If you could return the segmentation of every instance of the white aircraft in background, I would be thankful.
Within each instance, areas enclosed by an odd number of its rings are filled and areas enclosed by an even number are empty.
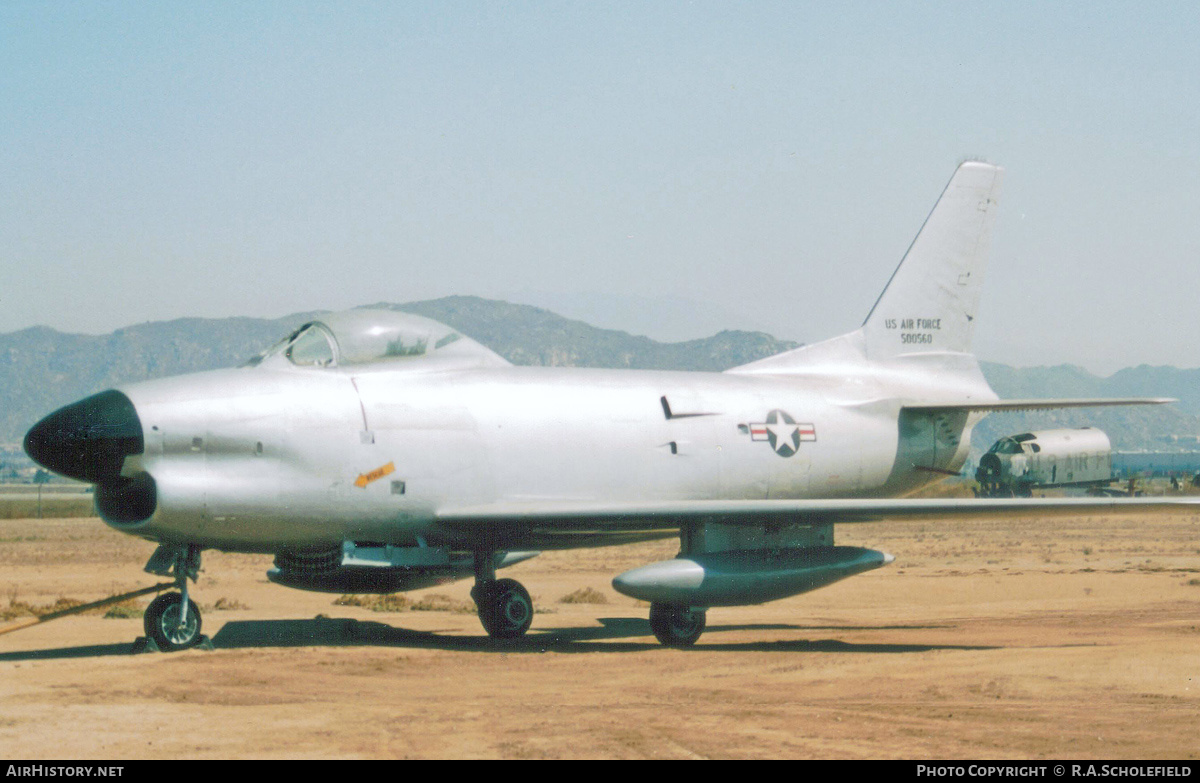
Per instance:
[[[400,591],[474,575],[473,594],[483,626],[492,637],[519,637],[530,627],[534,608],[525,587],[495,572],[540,550],[617,544],[679,535],[679,556],[618,575],[612,584],[621,593],[651,602],[650,627],[664,645],[689,646],[703,633],[707,607],[754,604],[798,594],[891,562],[891,554],[834,544],[834,524],[912,517],[1110,512],[1116,509],[1198,510],[1186,502],[1139,499],[903,499],[906,494],[961,470],[972,426],[990,411],[1089,405],[1167,402],[1159,399],[999,401],[981,374],[971,343],[1002,169],[970,161],[960,166],[859,330],[719,373],[518,367],[441,323],[403,313],[362,309],[320,317],[240,368],[141,382],[102,392],[53,412],[30,430],[24,445],[30,457],[53,472],[94,483],[98,512],[115,529],[160,542],[146,570],[174,577],[180,590],[158,597],[146,611],[145,630],[161,649],[184,649],[200,639],[201,615],[187,593],[204,549],[275,554],[271,579],[284,586],[341,593]]]

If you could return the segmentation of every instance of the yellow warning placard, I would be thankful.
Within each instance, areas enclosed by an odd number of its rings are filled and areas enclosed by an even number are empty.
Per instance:
[[[355,486],[365,488],[368,484],[392,473],[395,471],[394,462],[389,463],[369,472],[359,475],[355,482]]]

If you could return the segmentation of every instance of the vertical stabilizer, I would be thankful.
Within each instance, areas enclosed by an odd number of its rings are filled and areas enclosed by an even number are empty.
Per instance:
[[[969,353],[1003,171],[997,166],[981,162],[961,163],[866,319],[862,329],[868,360],[878,361],[907,354],[939,352]]]

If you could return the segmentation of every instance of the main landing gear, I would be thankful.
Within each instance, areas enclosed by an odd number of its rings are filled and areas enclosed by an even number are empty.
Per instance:
[[[160,651],[175,651],[190,648],[200,642],[202,621],[198,606],[189,598],[188,581],[197,579],[200,566],[200,549],[192,545],[182,549],[159,546],[144,570],[163,576],[173,576],[180,591],[159,595],[147,608],[144,614],[144,628],[147,639],[152,640]]]
[[[470,593],[476,604],[479,618],[489,637],[500,639],[514,639],[523,636],[531,625],[534,613],[532,600],[527,590],[518,582],[512,579],[495,579],[495,559],[493,553],[475,553],[475,585]]]
[[[665,603],[651,603],[649,620],[653,633],[664,646],[681,648],[692,646],[700,637],[706,626],[706,613],[704,609]]]

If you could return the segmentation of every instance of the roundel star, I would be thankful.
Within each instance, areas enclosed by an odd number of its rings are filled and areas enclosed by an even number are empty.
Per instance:
[[[780,456],[789,457],[798,451],[801,438],[799,425],[785,412],[777,409],[770,412],[766,419],[766,427],[768,439],[771,446]]]

